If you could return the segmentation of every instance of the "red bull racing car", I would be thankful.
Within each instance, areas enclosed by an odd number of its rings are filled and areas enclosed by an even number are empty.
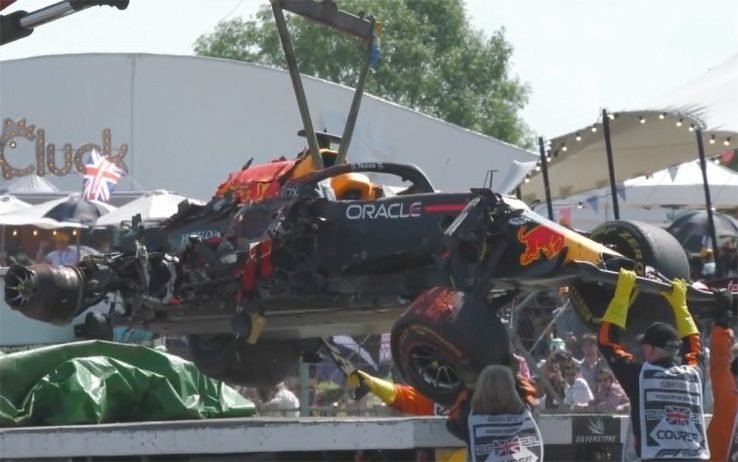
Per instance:
[[[642,295],[629,320],[636,332],[654,319],[669,319],[669,305],[659,303],[657,292],[667,288],[670,277],[689,277],[686,255],[674,238],[659,228],[632,222],[610,222],[585,236],[541,217],[519,201],[484,188],[464,193],[438,193],[423,172],[412,165],[372,163],[330,165],[337,153],[326,148],[320,151],[326,168],[315,169],[307,153],[257,166],[248,165],[221,184],[210,202],[203,206],[182,202],[179,213],[153,229],[137,225],[112,253],[87,256],[74,266],[11,266],[5,277],[5,302],[30,318],[61,325],[103,300],[117,300],[106,317],[109,324],[138,327],[162,334],[186,334],[192,357],[206,373],[236,383],[256,386],[274,383],[293,371],[299,359],[314,359],[324,337],[339,334],[377,334],[390,331],[394,361],[406,380],[440,403],[450,403],[461,387],[465,373],[478,371],[486,364],[510,361],[510,341],[497,311],[517,295],[564,286],[569,287],[574,307],[584,321],[596,327],[611,295],[620,266],[638,270]],[[721,308],[722,292],[691,289],[690,296],[694,313],[706,318]],[[373,182],[369,175],[385,175],[395,186]],[[201,238],[203,229],[220,230],[213,238]]]

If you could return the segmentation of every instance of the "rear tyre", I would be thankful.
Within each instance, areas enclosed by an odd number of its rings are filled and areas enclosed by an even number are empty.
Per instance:
[[[464,387],[465,381],[472,380],[488,364],[510,364],[511,352],[507,332],[493,309],[485,303],[476,302],[472,299],[465,299],[463,294],[440,288],[433,288],[421,294],[394,324],[391,336],[391,347],[395,365],[406,382],[427,397],[440,404],[450,406]]]
[[[261,340],[252,346],[243,339],[230,334],[216,334],[214,335],[191,335],[187,337],[191,357],[193,361],[202,372],[209,376],[229,383],[252,387],[270,387],[284,380],[287,376],[296,371],[300,354],[299,348],[294,342]]]
[[[689,265],[685,251],[674,237],[665,230],[646,223],[631,221],[611,221],[597,227],[592,232],[590,238],[595,241],[611,247],[625,256],[634,260],[636,273],[642,276],[646,274],[649,267],[654,268],[668,278],[678,277],[689,281]],[[658,295],[640,294],[629,310],[627,328],[621,340],[627,344],[632,342],[635,336],[641,333],[653,322],[660,321],[675,324],[672,310],[664,298]],[[575,312],[590,328],[597,329],[614,291],[613,287],[595,283],[580,283],[570,289],[570,298]]]

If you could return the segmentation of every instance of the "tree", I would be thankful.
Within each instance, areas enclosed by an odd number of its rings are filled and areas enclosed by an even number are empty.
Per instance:
[[[340,9],[359,15],[364,13],[374,15],[382,25],[380,57],[366,83],[366,92],[510,143],[528,147],[532,145],[532,134],[517,113],[527,103],[528,87],[509,75],[509,62],[513,48],[504,38],[504,29],[495,32],[489,37],[471,27],[461,0],[352,0],[339,3]],[[304,18],[288,14],[287,21],[300,72],[349,86],[355,85],[361,60],[365,56],[363,44]],[[194,52],[198,55],[252,62],[285,68],[286,64],[270,6],[260,8],[255,19],[245,20],[239,18],[219,23],[214,32],[199,37],[194,44]]]

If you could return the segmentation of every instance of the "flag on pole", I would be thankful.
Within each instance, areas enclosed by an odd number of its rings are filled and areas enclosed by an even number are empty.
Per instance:
[[[107,158],[99,153],[97,150],[93,150],[88,158],[83,179],[83,198],[87,200],[95,200],[103,202],[108,202],[112,191],[123,174],[123,171]]]

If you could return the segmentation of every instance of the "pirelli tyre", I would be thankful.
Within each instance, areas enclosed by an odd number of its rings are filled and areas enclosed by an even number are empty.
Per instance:
[[[645,275],[649,268],[654,268],[668,278],[680,277],[689,280],[689,265],[685,251],[673,236],[661,228],[642,222],[617,220],[605,223],[592,230],[590,238],[595,241],[612,247],[619,252],[635,261],[635,272],[640,275]],[[664,298],[658,295],[639,294],[629,310],[627,329],[623,339],[623,343],[632,343],[635,336],[643,332],[652,322],[662,321],[674,324],[672,311]],[[614,287],[593,283],[582,283],[570,288],[570,298],[573,308],[580,318],[593,329],[597,329],[613,293]]]
[[[292,373],[296,373],[300,352],[295,342],[287,341],[280,341],[260,340],[253,345],[247,343],[243,337],[239,337],[229,334],[214,334],[212,335],[188,335],[187,338],[190,355],[193,361],[202,372],[211,377],[235,384],[252,387],[268,387],[279,383]]]
[[[475,303],[470,299],[465,299],[463,294],[442,288],[433,288],[421,294],[395,322],[391,335],[391,348],[395,366],[406,382],[437,403],[448,406],[452,405],[466,382],[475,380],[479,371],[488,364],[509,364],[511,356],[510,343],[506,330],[493,309],[484,303]]]

